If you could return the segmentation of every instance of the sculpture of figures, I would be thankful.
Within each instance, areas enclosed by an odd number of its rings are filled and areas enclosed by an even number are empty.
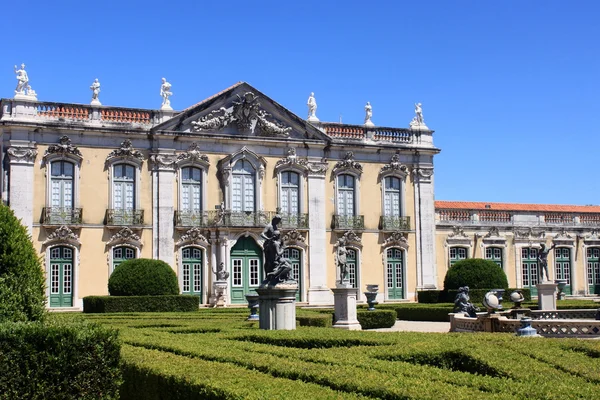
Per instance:
[[[374,126],[373,122],[371,121],[372,115],[372,107],[370,104],[370,102],[367,102],[365,106],[365,116],[364,125],[369,126]]]
[[[538,252],[537,258],[538,262],[538,278],[540,283],[549,281],[548,264],[548,260],[547,260],[549,252],[553,250],[556,245],[553,245],[548,249],[545,248],[545,244],[541,243],[541,248]]]
[[[261,234],[261,237],[266,240],[263,245],[263,248],[265,252],[265,263],[264,267],[265,271],[265,276],[267,276],[274,270],[275,266],[275,256],[273,253],[272,257],[267,257],[267,253],[270,249],[269,246],[271,246],[275,233],[278,229],[277,225],[281,222],[281,218],[279,215],[275,215],[272,219],[271,223],[267,224]]]
[[[98,105],[100,104],[99,98],[100,88],[100,84],[98,79],[96,78],[90,88],[92,91],[92,100],[91,104]]]
[[[415,103],[415,115],[410,123],[410,128],[413,129],[422,129],[426,130],[428,129],[426,125],[425,124],[422,111],[422,104],[420,103]]]
[[[349,272],[347,264],[347,257],[346,238],[342,237],[338,239],[337,250],[337,265],[339,270],[340,276],[340,282],[339,280],[340,285],[344,285],[349,284]]]
[[[15,90],[15,94],[26,94],[25,90],[30,89],[30,87],[28,83],[29,81],[27,73],[25,70],[25,65],[24,62],[19,70],[15,64],[14,69],[14,70],[16,74],[16,78],[18,82]]]
[[[227,280],[229,276],[229,272],[226,271],[225,265],[222,261],[218,266],[216,270],[214,269],[213,268],[213,272],[216,276],[218,281],[223,281]]]
[[[264,267],[266,280],[262,283],[267,283],[271,285],[290,280],[289,275],[292,269],[291,265],[288,260],[283,257],[284,247],[280,232],[277,227],[280,222],[281,224],[281,218],[279,215],[275,215],[270,223],[266,225],[261,235],[265,240],[263,247],[265,258],[265,265]]]
[[[162,99],[162,104],[161,108],[164,109],[171,109],[169,97],[172,95],[171,89],[171,85],[170,83],[166,81],[166,78],[162,78],[162,84],[160,90],[160,94],[163,100]]]
[[[308,110],[308,120],[318,121],[318,117],[317,119],[316,114],[317,105],[316,100],[314,96],[314,92],[311,92],[307,102]]]
[[[476,312],[479,311],[479,308],[474,306],[470,301],[469,292],[469,288],[470,287],[467,286],[458,288],[458,292],[454,302],[454,313],[464,313],[471,317],[477,317]]]

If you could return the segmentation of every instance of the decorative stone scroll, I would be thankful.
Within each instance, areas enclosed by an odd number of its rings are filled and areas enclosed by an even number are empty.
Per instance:
[[[354,173],[360,176],[363,171],[362,165],[358,162],[354,160],[354,154],[352,151],[348,151],[345,155],[343,160],[337,162],[332,171],[334,176],[343,171],[349,171]]]
[[[77,234],[72,231],[69,227],[63,225],[58,228],[48,235],[47,239],[43,242],[43,246],[47,247],[49,245],[59,243],[63,243],[70,244],[77,247],[80,247],[81,243],[79,238]]]
[[[350,231],[346,231],[342,236],[346,239],[345,241],[348,246],[352,246],[357,247],[362,249],[363,246],[361,237],[355,232],[351,230]],[[334,247],[337,246],[336,244]]]
[[[79,163],[83,157],[81,151],[75,146],[71,145],[71,140],[68,136],[64,135],[59,140],[59,144],[50,145],[47,149],[44,154],[44,161],[49,157],[56,156],[76,158]]]
[[[406,233],[398,231],[394,231],[385,240],[383,244],[383,248],[395,247],[399,247],[407,251],[409,247]]]
[[[186,231],[180,238],[176,244],[177,248],[189,245],[197,245],[205,248],[209,246],[210,240],[205,237],[200,229],[200,228],[195,227]]]
[[[298,230],[294,229],[285,234],[283,237],[283,241],[286,246],[294,246],[306,247],[306,239]]]
[[[296,168],[301,170],[305,173],[307,172],[309,163],[308,159],[304,158],[297,158],[296,153],[296,148],[288,148],[287,152],[287,156],[277,161],[273,171],[276,173],[285,168]]]
[[[434,169],[432,168],[416,168],[412,171],[415,177],[420,182],[431,182]]]
[[[143,244],[139,236],[132,231],[129,227],[124,227],[117,232],[117,233],[113,235],[107,243],[107,246],[110,247],[122,244],[129,244],[135,247],[140,248],[144,245]]]
[[[457,225],[452,227],[452,232],[447,236],[446,240],[447,244],[452,245],[466,245],[471,246],[471,239],[466,235],[462,226]]]
[[[140,163],[143,162],[144,158],[143,154],[139,151],[133,148],[132,143],[130,139],[125,139],[121,144],[120,148],[112,151],[107,157],[106,161],[111,163],[113,159],[120,158],[136,161]]]
[[[600,244],[600,230],[596,229],[592,229],[591,232],[583,236],[584,243],[589,246],[599,246]]]
[[[489,229],[488,233],[483,236],[482,241],[482,247],[484,242],[487,245],[505,245],[506,243],[506,238],[500,234],[499,228],[494,226]]]
[[[205,116],[191,123],[193,131],[212,130],[219,130],[230,124],[234,123],[240,131],[251,131],[253,126],[257,127],[261,136],[287,137],[292,129],[269,119],[273,119],[272,115],[262,109],[258,97],[251,92],[247,92],[242,96],[237,94],[237,101],[233,101],[232,107],[228,109],[224,107],[211,111]]]
[[[199,164],[206,168],[208,168],[210,164],[208,156],[200,152],[200,149],[197,143],[192,143],[189,147],[187,151],[178,155],[176,163],[179,165],[186,163],[190,163]]]
[[[398,154],[394,154],[391,159],[390,163],[383,166],[380,171],[378,177],[379,181],[383,176],[390,175],[400,175],[404,178],[408,172],[408,167],[400,163],[400,157]]]
[[[38,153],[36,149],[27,147],[10,147],[7,151],[8,156],[11,163],[33,163]]]
[[[514,233],[514,243],[526,243],[530,245],[534,243],[540,243],[545,242],[545,236],[546,232],[543,230],[535,230],[531,227],[525,227],[521,228],[515,228]]]
[[[162,154],[154,154],[150,156],[150,160],[156,169],[166,171],[172,171],[175,169],[176,161],[176,156],[173,154]]]
[[[557,246],[564,245],[573,245],[575,241],[575,238],[567,232],[567,231],[564,227],[559,229],[558,233],[554,236],[553,240],[553,244]]]

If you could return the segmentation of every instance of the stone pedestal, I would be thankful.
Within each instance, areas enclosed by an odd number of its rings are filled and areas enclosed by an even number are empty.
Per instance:
[[[212,285],[212,289],[211,304],[214,307],[227,307],[226,301],[227,297],[228,281],[214,281]]]
[[[256,291],[259,295],[259,325],[260,329],[269,330],[296,330],[296,293],[298,290],[298,284],[279,284],[275,286],[268,285],[259,287]]]
[[[362,328],[357,319],[357,311],[356,309],[358,293],[358,288],[339,287],[331,289],[334,294],[335,320],[333,327],[348,330],[361,330]]]
[[[557,284],[550,282],[543,282],[536,285],[538,293],[538,309],[543,311],[556,310],[556,302]]]

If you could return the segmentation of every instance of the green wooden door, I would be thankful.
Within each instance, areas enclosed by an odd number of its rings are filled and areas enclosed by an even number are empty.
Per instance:
[[[244,237],[239,239],[233,247],[231,251],[231,266],[230,270],[231,288],[231,304],[241,304],[246,303],[245,294],[252,292],[259,286],[262,279],[262,250],[252,238],[248,237]]]
[[[50,249],[50,296],[49,301],[50,307],[73,307],[73,287],[72,289],[74,275],[73,272],[73,250],[69,247],[54,247]]]
[[[569,248],[563,247],[555,248],[554,252],[555,258],[555,279],[567,279],[567,284],[563,290],[564,293],[568,295],[572,294],[570,277],[571,275],[571,252]]]
[[[201,296],[202,294],[202,279],[203,275],[202,266],[202,250],[192,247],[187,247],[182,249],[182,293],[187,294]]]
[[[392,248],[387,250],[387,266],[386,270],[387,276],[387,295],[389,300],[402,299],[404,294],[403,287],[403,251],[400,249]]]
[[[298,290],[296,294],[296,301],[300,301],[301,297],[302,289],[301,283],[302,273],[301,250],[294,248],[287,248],[284,250],[283,257],[289,261],[292,266],[292,271],[290,275],[298,284]]]
[[[591,247],[587,249],[587,277],[589,294],[600,294],[600,247]]]
[[[534,248],[522,248],[522,255],[521,259],[522,263],[522,284],[523,288],[529,288],[532,296],[537,296],[537,289],[536,285],[538,282],[539,277],[538,274],[538,267],[539,269],[537,258],[538,250]]]
[[[346,263],[348,270],[348,274],[351,287],[358,288],[358,275],[357,258],[357,254],[356,250],[347,247],[347,263]]]

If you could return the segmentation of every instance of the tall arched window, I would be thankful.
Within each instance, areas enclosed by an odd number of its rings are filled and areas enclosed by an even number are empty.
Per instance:
[[[452,266],[455,263],[461,260],[463,260],[467,258],[467,248],[463,247],[451,247],[449,250],[450,265]]]
[[[246,160],[242,159],[237,161],[232,170],[232,212],[253,212],[255,209],[255,179],[256,173],[254,168],[251,163]]]
[[[74,195],[73,191],[74,185],[74,164],[68,161],[56,160],[51,163],[51,196],[50,223],[56,224],[63,223],[71,223],[72,212],[74,205]]]
[[[390,300],[403,298],[403,270],[404,264],[403,249],[391,248],[386,251],[387,259],[386,273],[387,275],[387,295]]]
[[[49,303],[50,307],[73,307],[73,284],[74,280],[73,265],[73,251],[70,247],[64,246],[59,246],[50,248],[49,289]]]
[[[384,198],[384,212],[386,217],[396,217],[402,215],[401,206],[401,180],[396,177],[390,176],[385,178],[384,183],[385,184],[384,191],[385,189]]]
[[[355,180],[354,176],[347,174],[342,174],[337,177],[337,189],[338,205],[337,203],[338,211],[338,215],[343,216],[355,216]]]
[[[281,207],[281,214],[296,215],[300,213],[299,202],[299,189],[300,179],[298,173],[290,171],[281,172],[281,199],[280,203]]]
[[[202,250],[194,247],[187,247],[182,249],[182,293],[200,296],[202,295]]]
[[[485,252],[485,258],[494,262],[501,268],[503,268],[502,252],[502,248],[498,247],[486,247]]]
[[[129,224],[133,223],[133,212],[136,208],[135,167],[128,164],[117,164],[113,166],[113,196],[114,222],[121,224]]]
[[[112,271],[119,265],[123,262],[132,259],[136,259],[136,249],[130,247],[124,246],[119,246],[112,249],[113,254],[112,255]]]
[[[201,212],[203,208],[202,201],[202,171],[200,168],[192,167],[184,167],[181,171],[181,177],[182,181],[181,188],[181,202],[182,210],[189,213],[197,213]]]

